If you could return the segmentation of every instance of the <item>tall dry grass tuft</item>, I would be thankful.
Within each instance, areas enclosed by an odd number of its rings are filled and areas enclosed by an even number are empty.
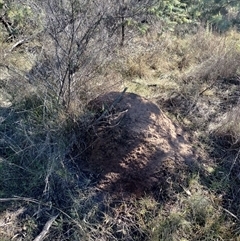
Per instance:
[[[235,76],[239,73],[240,49],[239,33],[234,32],[230,32],[224,36],[212,33],[206,30],[200,30],[196,35],[191,37],[189,41],[189,58],[191,58],[191,64],[190,68],[185,71],[186,78],[192,77],[193,78],[200,81],[214,81],[221,78],[227,78]]]
[[[214,135],[218,137],[224,143],[225,147],[228,147],[232,149],[239,149],[240,147],[240,121],[239,123],[240,117],[240,105],[239,107],[240,102],[239,100],[238,105],[237,105],[230,110],[225,114],[225,118],[223,118],[219,126],[215,131]]]

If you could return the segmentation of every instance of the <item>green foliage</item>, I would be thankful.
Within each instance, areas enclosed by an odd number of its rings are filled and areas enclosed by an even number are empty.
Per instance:
[[[171,29],[178,24],[187,24],[191,23],[202,22],[210,24],[217,30],[221,31],[225,31],[232,27],[237,26],[239,29],[240,17],[240,5],[239,1],[215,0],[201,0],[203,1],[195,0],[187,0],[183,1],[173,0],[165,0],[160,2],[149,9],[149,13],[156,15],[161,21],[167,25],[167,29]]]
[[[169,29],[170,26],[170,29],[177,24],[189,23],[190,21],[188,14],[186,10],[186,3],[182,3],[181,1],[175,0],[167,0],[163,1],[159,1],[158,4],[150,8],[149,11],[150,13],[155,15],[161,20],[165,23],[166,23]]]
[[[4,3],[4,1],[2,0],[0,0],[0,10],[3,9]]]
[[[17,27],[15,28],[23,28],[27,19],[28,18],[33,16],[33,14],[29,6],[24,6],[19,8],[19,6],[18,5],[14,5],[8,10],[7,14],[11,22],[13,22],[13,25]]]
[[[188,13],[192,20],[196,20],[200,21],[207,22],[213,25],[214,28],[221,31],[225,31],[232,27],[236,25],[238,21],[237,20],[239,17],[240,5],[239,1],[216,0],[204,0],[200,1],[194,0],[186,0],[185,2],[187,6],[187,9]]]
[[[20,35],[29,35],[34,34],[37,30],[41,30],[42,26],[41,15],[42,15],[41,10],[35,8],[34,4],[30,2],[26,2],[25,4],[15,1],[4,0],[0,0],[0,15],[2,18],[1,22],[2,24],[2,28],[6,30],[9,37],[14,38],[19,36]]]

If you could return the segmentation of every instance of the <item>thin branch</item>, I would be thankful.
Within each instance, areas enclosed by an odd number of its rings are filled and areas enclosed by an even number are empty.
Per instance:
[[[231,173],[233,168],[235,165],[238,158],[240,154],[240,149],[239,149],[237,154],[233,161],[233,162],[231,166],[228,174],[227,177],[229,177]]]
[[[224,208],[222,208],[223,210],[233,217],[238,221],[240,221],[238,217],[228,210]]]
[[[40,203],[38,200],[30,198],[22,197],[14,197],[12,198],[0,198],[0,202],[15,201],[23,201],[30,202],[38,204]]]
[[[23,40],[20,40],[16,43],[10,48],[9,52],[11,52],[16,48],[22,45],[23,44],[28,42],[30,40],[26,39],[21,39]]]
[[[9,38],[11,38],[13,34],[13,29],[11,25],[13,24],[9,22],[3,17],[5,16],[1,16],[0,19],[0,23],[2,23],[6,29],[9,35]]]
[[[114,101],[111,106],[102,113],[102,115],[93,123],[95,124],[97,123],[105,117],[107,113],[111,111],[116,105],[118,103],[121,101],[123,96],[127,89],[126,87],[122,92]]]
[[[41,232],[34,240],[35,241],[40,241],[44,240],[44,238],[48,232],[53,223],[59,215],[58,213],[57,215],[52,217],[48,220],[44,226],[43,230]]]

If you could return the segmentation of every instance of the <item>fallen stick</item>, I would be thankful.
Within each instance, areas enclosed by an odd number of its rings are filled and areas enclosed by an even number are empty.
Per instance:
[[[44,238],[48,232],[50,228],[51,227],[53,222],[55,221],[58,216],[58,213],[57,215],[52,217],[48,220],[44,226],[43,230],[41,232],[33,241],[40,241],[44,240]]]
[[[9,52],[11,52],[16,48],[22,45],[23,44],[28,42],[30,40],[28,39],[24,39],[20,40],[16,43],[10,48]]]

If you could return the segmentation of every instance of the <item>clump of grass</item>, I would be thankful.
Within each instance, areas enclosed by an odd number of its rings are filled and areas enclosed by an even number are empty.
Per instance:
[[[238,63],[240,59],[239,38],[235,38],[238,33],[231,32],[224,36],[215,34],[210,32],[206,30],[200,30],[194,37],[190,37],[189,44],[189,56],[192,60],[189,69],[186,70],[186,79],[190,77],[194,78],[197,81],[215,81],[220,78],[228,78],[234,76],[238,73],[239,69]]]
[[[151,229],[150,240],[166,240],[170,241],[177,240],[215,240],[236,237],[231,232],[231,220],[218,206],[221,202],[221,198],[216,196],[212,193],[208,192],[199,182],[198,177],[193,177],[187,188],[184,188],[184,192],[178,194],[177,200],[174,204],[160,208],[161,212],[160,213],[156,212],[154,218],[152,215],[151,221],[147,224],[151,223]]]
[[[164,33],[161,37],[155,37],[148,39],[145,43],[143,39],[129,44],[118,56],[121,62],[121,67],[119,70],[125,78],[132,80],[136,78],[144,79],[148,82],[163,77],[163,75],[169,74],[169,71],[175,72],[178,68],[179,55],[183,55],[180,49],[183,44],[184,46],[184,41],[180,42],[176,37],[168,33]],[[134,48],[134,52],[132,51]]]
[[[16,204],[11,206],[13,210],[19,208],[19,203],[23,202],[22,206],[25,207],[24,202],[30,201],[31,205],[28,206],[17,223],[27,227],[21,234],[26,233],[25,240],[32,240],[39,228],[43,223],[46,217],[38,220],[38,216],[34,216],[34,212],[37,212],[37,206],[44,202],[46,203],[50,201],[53,205],[63,206],[66,199],[62,193],[61,196],[56,195],[61,187],[64,194],[64,182],[59,182],[62,171],[61,160],[65,155],[68,144],[61,135],[63,135],[63,127],[55,108],[43,98],[35,94],[30,94],[23,97],[22,101],[14,102],[10,106],[1,111],[1,118],[0,132],[1,136],[0,143],[0,174],[1,178],[0,183],[1,188],[0,197],[10,201],[17,196],[20,198],[16,200]],[[12,238],[16,233],[11,232],[6,235],[6,238]],[[10,206],[5,203],[4,207],[7,209]],[[4,220],[4,214],[0,218]]]
[[[219,138],[221,139],[221,141],[225,143],[225,147],[234,150],[234,149],[237,150],[240,148],[240,125],[239,121],[240,117],[240,108],[239,106],[235,106],[229,111],[225,114],[225,118],[221,121],[220,126],[214,131],[214,135]]]
[[[42,178],[42,174],[46,167],[48,156],[50,153],[50,132],[48,132],[44,122],[46,119],[44,116],[47,112],[43,104],[42,100],[35,96],[29,97],[20,102],[6,109],[4,115],[4,119],[1,124],[0,130],[1,134],[1,157],[3,158],[1,164],[1,181],[3,186],[2,193],[7,196],[9,193],[15,193],[15,195],[27,194],[33,187],[38,193],[37,189],[42,187],[37,184]],[[18,180],[21,180],[21,185],[19,185]],[[5,190],[5,194],[3,190]]]

